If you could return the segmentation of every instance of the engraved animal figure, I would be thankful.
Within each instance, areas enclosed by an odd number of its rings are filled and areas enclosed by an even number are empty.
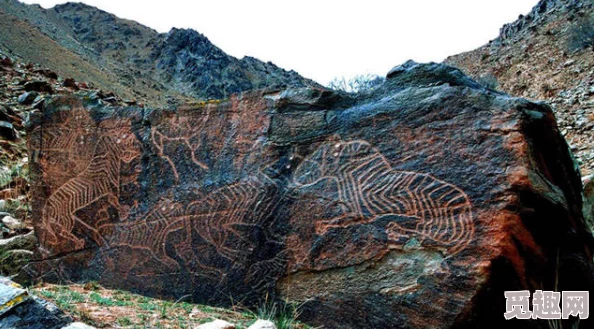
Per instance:
[[[262,248],[270,248],[275,245],[278,247],[281,239],[268,229],[271,223],[267,222],[278,203],[279,199],[276,183],[264,174],[256,176],[251,176],[239,182],[219,188],[209,193],[203,198],[191,203],[187,209],[189,228],[187,232],[188,242],[180,244],[178,253],[187,264],[194,264],[196,274],[218,278],[222,286],[227,278],[226,274],[237,271],[247,271],[243,283],[248,283],[254,289],[258,289],[268,286],[272,277],[281,273],[284,267],[284,258],[278,255],[256,262],[251,257]],[[201,243],[192,245],[192,241],[201,241]]]
[[[58,186],[63,184],[69,177],[67,173],[73,174],[80,172],[92,157],[93,147],[88,147],[85,142],[93,139],[94,132],[89,128],[93,125],[93,121],[86,109],[76,107],[71,110],[59,112],[54,115],[59,123],[47,123],[41,126],[35,128],[31,135],[36,137],[29,140],[32,153],[34,162],[38,162],[45,168],[49,168],[48,172],[44,172],[45,183],[49,186],[56,188]],[[38,157],[42,150],[44,155],[41,159]]]
[[[74,109],[60,113],[64,119],[60,124],[53,124],[35,128],[35,131],[39,130],[42,133],[43,147],[44,152],[50,151],[72,152],[79,143],[84,140],[84,136],[89,134],[89,128],[93,123],[88,111],[83,108],[74,108]]]
[[[108,247],[120,247],[125,246],[134,249],[140,249],[148,251],[152,257],[170,267],[176,267],[177,263],[174,259],[168,256],[165,249],[168,235],[174,232],[184,229],[184,209],[182,204],[165,199],[159,202],[156,207],[134,222],[112,223],[104,224],[98,227],[99,233],[103,236],[108,236],[106,243]]]
[[[420,238],[422,243],[427,240],[447,248],[451,255],[463,250],[471,240],[474,233],[471,204],[466,194],[455,186],[427,174],[393,170],[385,157],[368,143],[364,141],[355,141],[347,142],[339,141],[322,145],[299,165],[294,174],[294,182],[297,187],[311,186],[323,180],[329,180],[335,184],[340,202],[344,203],[345,213],[337,218],[325,219],[316,222],[316,231],[320,234],[324,234],[331,228],[347,227],[352,225],[370,223],[380,219],[390,219],[387,229],[388,237],[394,246],[403,244],[402,240],[412,237]]]
[[[233,262],[242,261],[251,250],[249,250],[254,243],[249,238],[244,237],[245,233],[240,229],[249,229],[249,227],[263,225],[262,220],[268,216],[275,205],[270,189],[263,184],[254,176],[246,180],[220,188],[208,194],[204,199],[193,202],[188,206],[188,214],[193,231],[200,235],[203,239],[213,246],[221,257]]]
[[[92,232],[95,240],[101,244],[101,238],[96,229],[77,217],[75,213],[103,197],[107,197],[108,203],[120,211],[120,217],[125,219],[124,208],[119,205],[120,173],[121,162],[129,163],[140,154],[140,145],[135,135],[130,132],[130,121],[116,123],[105,121],[99,125],[99,131],[103,130],[94,146],[94,155],[84,170],[55,190],[46,200],[42,213],[42,242],[54,247],[63,246],[78,248],[84,247],[84,240],[74,235],[73,229],[76,222]]]
[[[263,219],[269,215],[275,205],[272,199],[273,191],[257,178],[251,177],[246,180],[219,188],[192,202],[186,207],[181,204],[167,200],[162,201],[141,220],[133,222],[101,225],[98,229],[101,235],[108,236],[106,243],[109,247],[125,246],[134,249],[147,250],[153,258],[170,267],[178,266],[177,261],[165,251],[171,233],[183,233],[183,238],[174,247],[177,256],[198,275],[220,277],[228,270],[212,255],[204,254],[214,249],[218,255],[232,264],[245,264],[245,259],[253,249],[254,241],[245,235],[251,226],[263,225]],[[276,264],[258,264],[259,268],[249,269],[254,273],[259,270],[273,271],[269,268]],[[195,239],[198,235],[202,239]]]
[[[201,127],[203,126],[208,118],[206,115],[203,120],[196,126],[192,125],[186,118],[177,118],[169,124],[169,133],[164,133],[160,131],[155,127],[151,129],[151,139],[153,144],[157,150],[157,155],[167,161],[170,166],[176,180],[176,182],[179,182],[179,174],[176,166],[173,160],[167,155],[166,156],[165,148],[168,143],[180,143],[186,147],[190,152],[190,158],[193,163],[204,170],[209,170],[208,166],[196,158],[196,152],[201,145],[200,135],[202,131]]]

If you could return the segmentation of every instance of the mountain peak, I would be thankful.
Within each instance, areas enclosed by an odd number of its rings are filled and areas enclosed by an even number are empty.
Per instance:
[[[253,58],[236,59],[211,43],[207,37],[197,31],[191,29],[173,28],[167,33],[161,34],[150,28],[130,20],[123,19],[95,7],[78,2],[70,2],[47,9],[25,5],[15,0],[0,0],[0,9],[11,15],[51,38],[57,44],[102,71],[114,74],[131,93],[151,104],[163,105],[172,100],[178,102],[185,101],[188,97],[201,99],[224,98],[236,93],[257,88],[272,88],[280,86],[320,86],[311,80],[302,77],[294,71],[286,71],[271,63],[265,63]],[[61,62],[59,56],[38,64],[50,67],[59,73],[66,71],[69,64]],[[27,60],[32,60],[24,46],[20,45],[10,50]],[[90,81],[108,88],[110,84],[100,81]],[[9,32],[2,29],[0,34]],[[119,94],[127,94],[125,90]]]
[[[68,10],[77,9],[93,9],[99,11],[103,11],[96,7],[88,5],[84,3],[80,2],[65,2],[67,3],[59,4],[55,5],[52,9],[58,11]]]
[[[211,45],[211,43],[207,37],[195,30],[191,29],[176,28],[172,28],[169,32],[166,33],[166,38],[167,42],[173,40],[178,43],[181,43],[181,47],[182,46],[188,45],[193,46],[197,44],[207,44]]]
[[[552,20],[554,20],[561,15],[565,15],[569,16],[587,8],[593,8],[593,1],[569,0],[540,0],[527,15],[520,15],[516,21],[505,25],[500,30],[499,41],[510,39],[513,39],[527,29],[535,29],[537,24],[543,24]]]

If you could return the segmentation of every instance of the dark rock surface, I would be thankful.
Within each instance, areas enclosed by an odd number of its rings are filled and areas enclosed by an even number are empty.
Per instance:
[[[3,277],[0,277],[0,329],[59,329],[71,323],[72,319],[66,315],[53,304],[44,300],[28,294],[26,290]]]
[[[12,124],[12,123],[4,121],[0,121],[0,136],[7,140],[11,141],[17,139],[18,137],[17,133]]]
[[[28,105],[32,104],[39,94],[37,92],[33,91],[29,92],[26,92],[22,94],[18,97],[18,101],[19,103],[24,105]]]
[[[89,99],[59,98],[48,103],[43,113],[32,115],[29,137],[34,218],[42,252],[23,274],[47,280],[99,281],[103,284],[149,294],[177,298],[190,294],[195,301],[226,305],[235,301],[257,306],[265,297],[302,303],[302,319],[329,328],[549,328],[548,321],[504,320],[506,290],[592,290],[592,236],[583,222],[580,179],[549,107],[485,89],[457,71],[442,65],[409,63],[394,69],[383,86],[366,95],[350,96],[314,89],[269,90],[238,94],[223,102],[208,102],[167,111],[135,108],[106,108]],[[591,320],[581,320],[579,328],[590,328]]]
[[[0,238],[0,254],[1,258],[0,267],[0,274],[5,275],[14,275],[18,274],[22,267],[26,265],[30,259],[34,258],[34,252],[37,247],[37,240],[33,232],[30,232],[25,234],[19,234],[6,239]]]
[[[19,305],[0,317],[0,329],[20,329],[24,328],[31,329],[59,329],[69,324],[72,320],[53,304],[49,302],[33,296],[31,299]]]
[[[30,92],[34,91],[36,92],[53,93],[53,89],[50,83],[46,81],[29,81],[24,84],[24,88],[25,90]]]

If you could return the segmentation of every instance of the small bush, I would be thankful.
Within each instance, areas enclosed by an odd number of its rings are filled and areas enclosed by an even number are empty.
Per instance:
[[[276,324],[278,329],[292,329],[296,327],[298,322],[297,319],[300,314],[300,306],[289,302],[275,302],[268,299],[268,295],[257,311],[257,318],[271,321]]]
[[[344,77],[339,78],[335,78],[328,84],[328,88],[335,90],[340,91],[351,93],[361,92],[373,90],[385,82],[385,78],[377,75],[369,74],[365,75],[357,75],[352,78],[348,79]]]
[[[10,167],[0,168],[0,189],[2,188],[11,187],[14,183],[20,177],[21,181],[28,182],[29,180],[28,164],[24,163],[19,163]],[[16,188],[23,188],[25,187],[20,185]]]
[[[121,317],[116,320],[117,324],[121,326],[129,326],[133,324],[132,320],[130,318],[126,317]]]
[[[0,212],[6,212],[19,218],[29,218],[32,209],[27,197],[20,199],[7,199],[1,207],[0,205]]]
[[[100,305],[109,306],[115,306],[116,303],[112,300],[109,298],[104,297],[99,294],[95,292],[92,292],[89,296],[92,301]]]
[[[576,52],[586,48],[591,47],[594,51],[594,14],[589,16],[585,16],[579,19],[569,28],[568,33],[568,44],[567,44],[569,52]]]

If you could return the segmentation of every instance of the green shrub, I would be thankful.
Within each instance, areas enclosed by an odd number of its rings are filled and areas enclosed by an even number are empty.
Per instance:
[[[290,329],[295,328],[298,322],[297,319],[300,314],[300,306],[289,302],[277,302],[269,300],[267,296],[263,303],[259,307],[257,311],[257,318],[272,321],[276,325],[278,329]]]

